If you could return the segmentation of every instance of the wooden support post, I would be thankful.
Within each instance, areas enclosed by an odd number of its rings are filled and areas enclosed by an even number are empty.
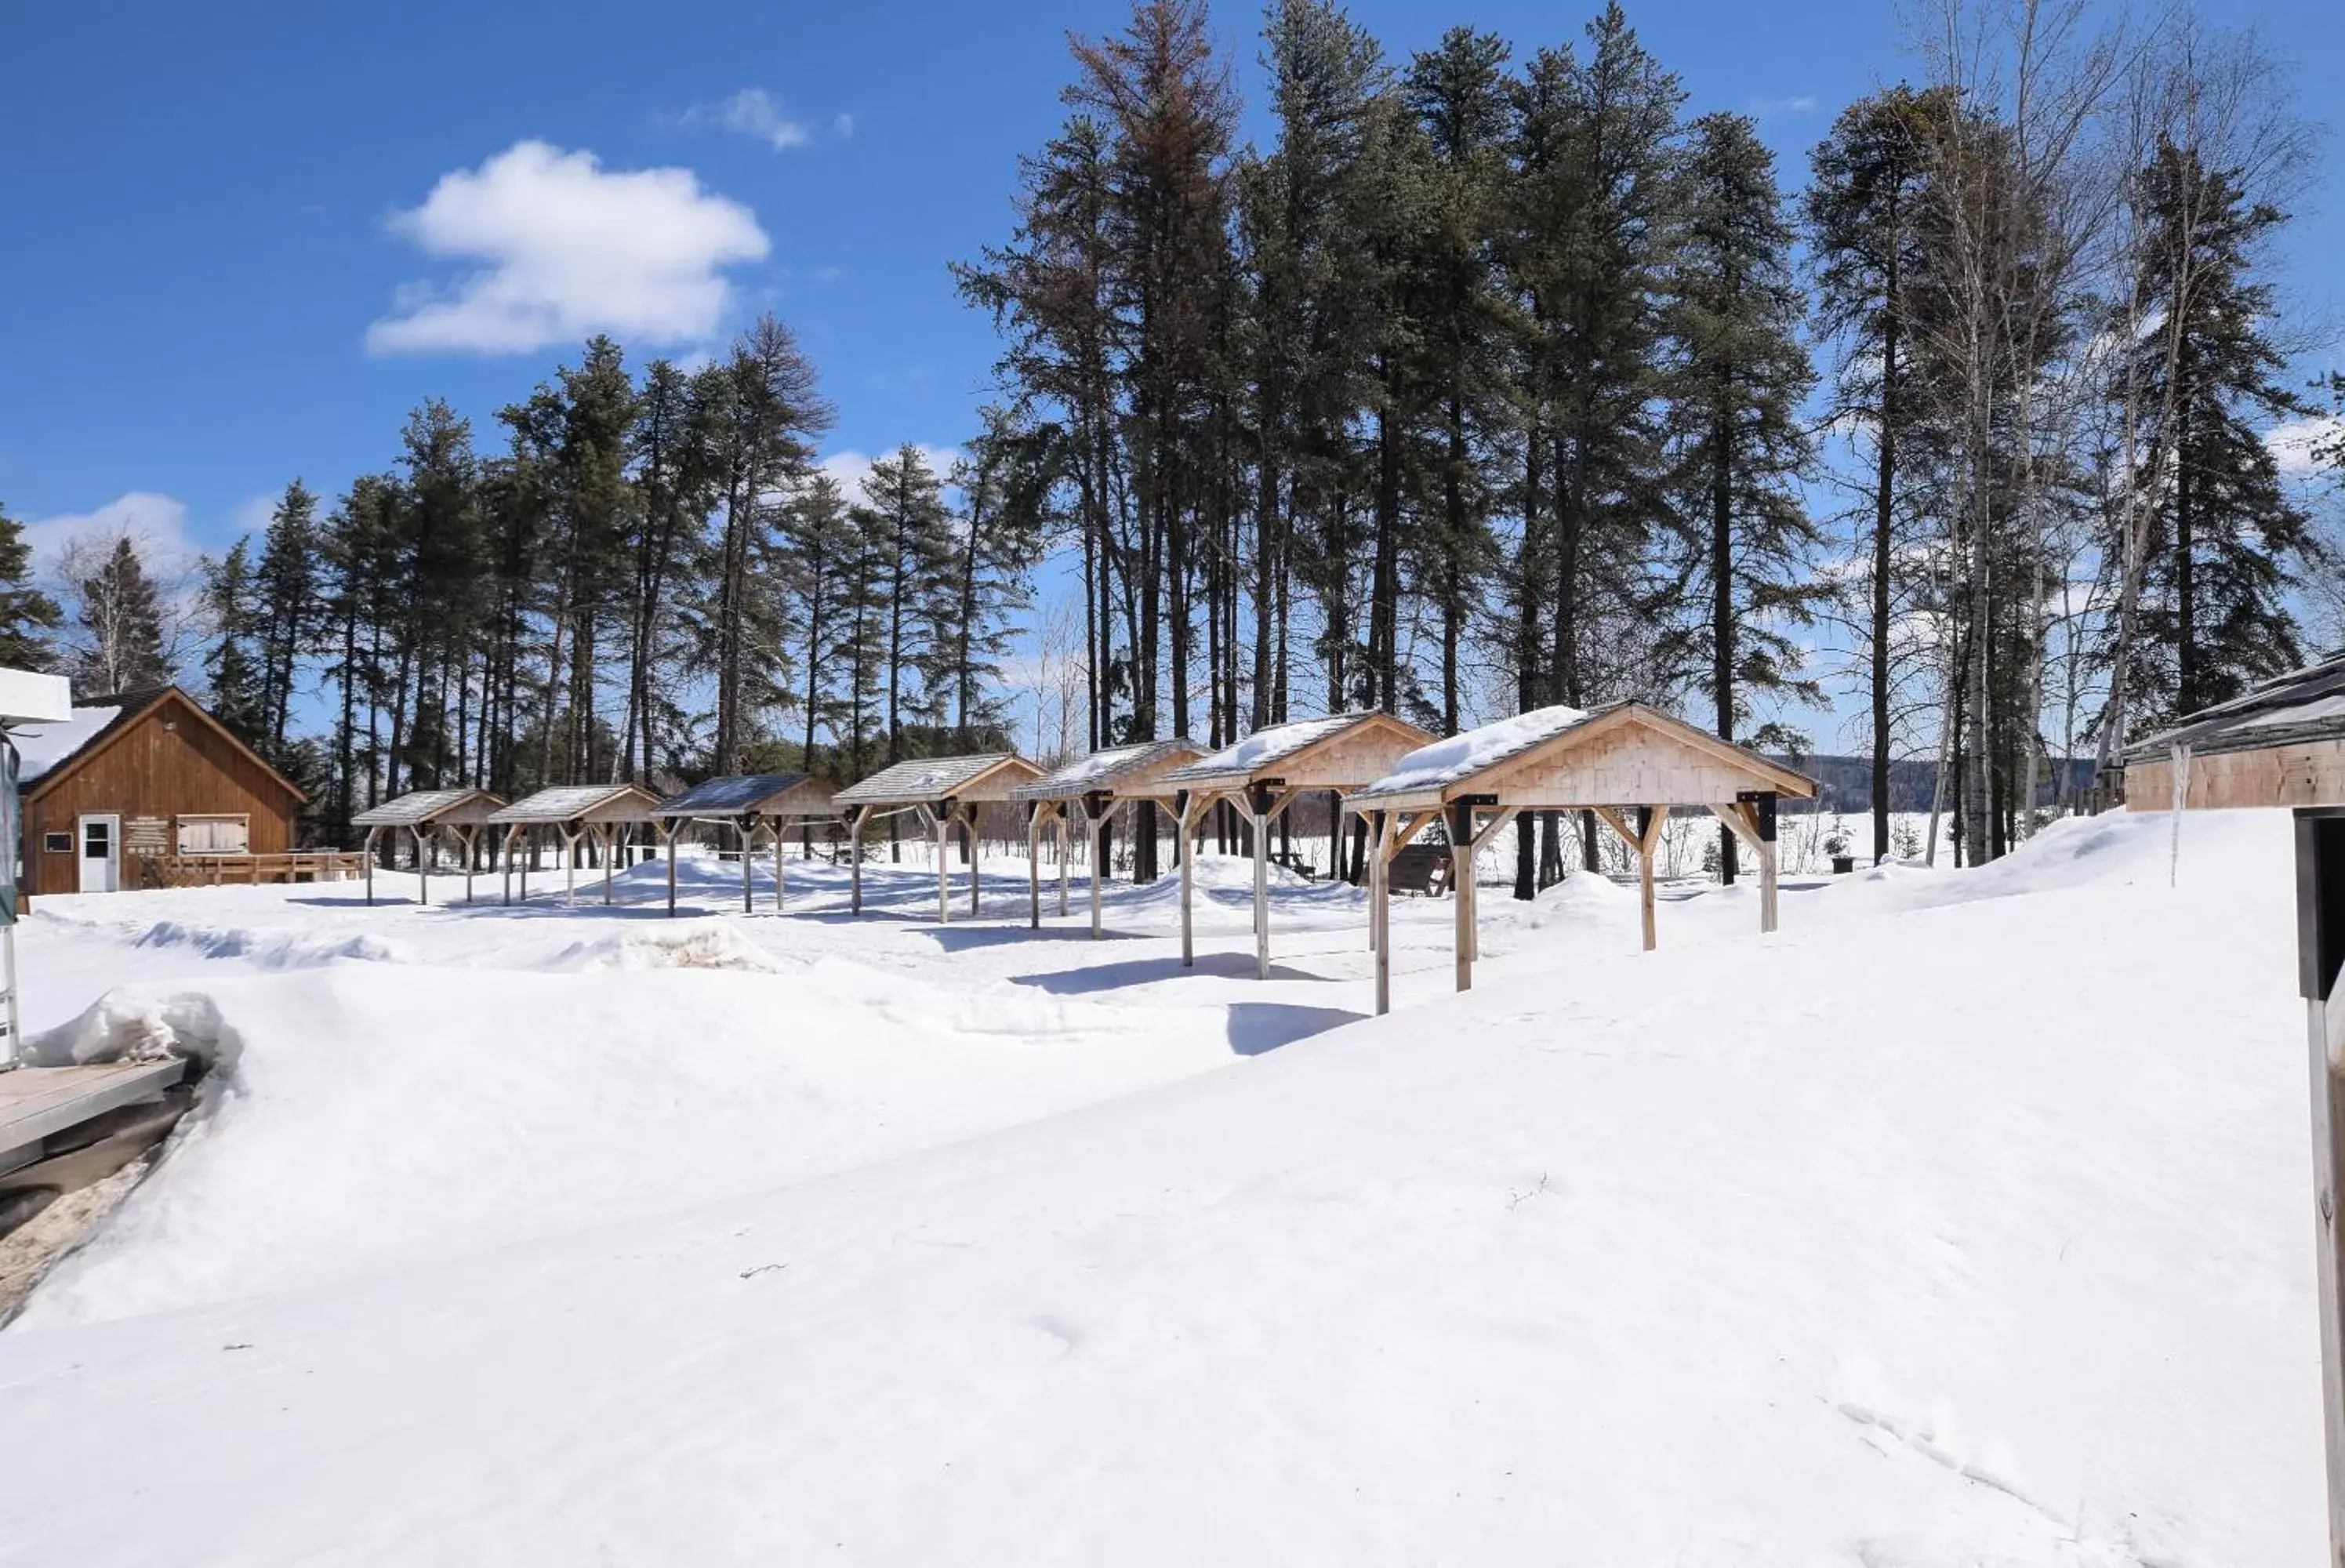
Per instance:
[[[468,906],[474,902],[473,882],[477,865],[477,845],[478,827],[469,824],[455,828],[463,849],[465,875],[465,902]]]
[[[563,840],[565,874],[565,902],[568,906],[574,907],[575,896],[575,871],[577,867],[577,840],[582,835],[573,832],[569,824],[563,824],[558,831]]]
[[[528,834],[527,824],[516,824],[508,829],[503,850],[506,869],[507,904],[513,903],[512,892],[515,841]],[[527,863],[525,859],[519,864],[520,900],[525,905],[527,898]]]
[[[607,907],[614,904],[614,865],[616,846],[622,831],[618,824],[594,824],[594,837],[603,865],[604,902]]]
[[[1039,930],[1041,911],[1040,850],[1042,818],[1042,803],[1038,800],[1028,802],[1026,808],[1030,856],[1030,929]]]
[[[1091,934],[1093,940],[1101,939],[1102,934],[1103,836],[1116,809],[1113,804],[1095,812],[1087,804],[1086,819],[1091,876]]]
[[[2299,990],[2306,1006],[2310,1077],[2318,1312],[2320,1351],[2330,1568],[2345,1566],[2345,1277],[2340,1277],[2338,1202],[2345,1189],[2345,1079],[2340,1079],[2339,1050],[2345,1029],[2345,989],[2337,985],[2340,967],[2345,967],[2345,811],[2332,807],[2299,809],[2294,816]]]
[[[936,925],[944,926],[952,920],[952,870],[944,851],[952,842],[952,801],[943,804],[943,811],[932,811],[929,814],[936,822]]]
[[[1268,910],[1268,828],[1271,818],[1271,791],[1262,784],[1250,785],[1242,800],[1252,830],[1254,869],[1254,917],[1258,979],[1267,980],[1271,974]]]
[[[1375,1013],[1379,1016],[1388,1013],[1390,1005],[1390,945],[1388,930],[1389,895],[1389,855],[1391,852],[1392,824],[1391,813],[1380,810],[1372,814],[1370,893],[1370,926],[1375,953]]]
[[[742,870],[742,890],[745,914],[753,913],[754,819],[746,814],[735,822],[734,826],[738,838]]]
[[[1058,914],[1063,919],[1069,912],[1069,898],[1071,870],[1071,841],[1070,803],[1062,801],[1058,804],[1055,818],[1060,864]]]
[[[369,827],[366,833],[363,850],[365,860],[366,902],[370,907],[374,904],[373,874],[375,856],[375,850],[379,828]]]
[[[969,875],[969,913],[973,919],[980,914],[980,845],[978,836],[978,814],[980,807],[973,804],[962,806],[964,838],[970,862]]]
[[[846,819],[847,846],[850,866],[850,914],[858,916],[861,909],[860,834],[865,808],[854,807],[848,810]]]
[[[1754,804],[1757,831],[1761,845],[1761,929],[1765,934],[1774,933],[1779,927],[1779,865],[1777,837],[1777,794],[1772,792],[1761,792]]]
[[[419,882],[419,905],[428,905],[428,880],[429,871],[428,848],[424,825],[410,824],[410,832],[413,842]]]
[[[1475,808],[1468,804],[1451,806],[1447,832],[1452,852],[1452,886],[1456,991],[1470,991],[1472,981],[1474,913],[1472,908]]]
[[[1176,792],[1175,802],[1176,832],[1179,835],[1179,860],[1181,874],[1181,919],[1183,966],[1186,969],[1194,966],[1193,909],[1193,857],[1190,834],[1193,801],[1190,791]]]
[[[777,817],[769,824],[773,839],[774,865],[776,882],[776,907],[777,915],[785,912],[786,903],[785,841],[784,825],[782,818]]]
[[[1650,952],[1657,948],[1655,873],[1653,857],[1647,845],[1653,815],[1651,808],[1639,808],[1638,844],[1641,946],[1643,951]]]
[[[674,837],[676,825],[671,819],[654,819],[655,833],[658,837],[665,865],[668,916],[673,918],[676,911],[676,872]]]
[[[1639,830],[1637,843],[1639,870],[1639,897],[1643,951],[1654,951],[1657,946],[1655,878],[1655,859],[1669,813],[1669,806],[1639,807]]]

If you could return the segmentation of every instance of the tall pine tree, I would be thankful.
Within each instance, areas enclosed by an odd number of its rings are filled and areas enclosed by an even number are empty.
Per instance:
[[[174,677],[165,643],[164,612],[159,592],[131,539],[125,534],[90,552],[95,559],[73,575],[81,642],[71,664],[70,675],[76,700],[86,701],[170,684]]]
[[[2273,311],[2272,288],[2253,278],[2258,245],[2284,221],[2277,208],[2248,200],[2232,172],[2206,167],[2194,153],[2162,145],[2137,187],[2152,240],[2144,249],[2141,288],[2167,313],[2160,328],[2135,349],[2149,402],[2171,410],[2166,427],[2152,437],[2166,445],[2167,477],[2156,500],[2140,622],[2127,683],[2133,727],[2145,729],[2236,696],[2247,686],[2300,663],[2297,623],[2287,604],[2291,565],[2310,545],[2309,519],[2287,493],[2258,422],[2303,411],[2298,398],[2277,380],[2287,360],[2269,335]]]
[[[56,655],[51,637],[64,628],[63,612],[54,598],[33,583],[30,545],[25,541],[22,524],[0,508],[0,667],[47,671]]]
[[[1874,444],[1859,548],[1867,565],[1863,634],[1871,729],[1873,854],[1877,863],[1891,853],[1891,794],[1896,652],[1893,640],[1898,592],[1900,504],[1912,483],[1902,466],[1921,423],[1917,400],[1906,392],[1913,354],[1910,297],[1917,271],[1932,126],[1944,111],[1902,84],[1849,106],[1813,154],[1804,214],[1816,271],[1818,325],[1845,345],[1835,389],[1835,408],[1858,415]]]
[[[1811,624],[1823,587],[1811,568],[1821,533],[1810,519],[1799,483],[1812,457],[1799,407],[1815,380],[1800,333],[1805,305],[1790,260],[1793,243],[1770,154],[1746,116],[1718,112],[1694,122],[1683,167],[1668,326],[1675,347],[1670,420],[1675,519],[1684,546],[1685,615],[1663,646],[1665,659],[1708,698],[1717,734],[1782,748],[1791,738],[1780,722],[1749,730],[1756,699],[1822,700],[1817,682],[1802,669],[1793,630]],[[1736,839],[1721,826],[1721,879],[1734,879]]]

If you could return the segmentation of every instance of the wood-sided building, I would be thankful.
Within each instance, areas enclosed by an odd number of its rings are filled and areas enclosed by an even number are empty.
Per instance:
[[[28,724],[10,738],[19,750],[24,828],[22,887],[32,895],[163,885],[182,879],[188,865],[236,861],[238,881],[263,856],[284,856],[293,846],[303,793],[177,686],[79,703],[66,723]]]
[[[2260,683],[2228,702],[2183,715],[2171,727],[2135,742],[2124,754],[2122,789],[2129,811],[2171,811],[2175,864],[2178,869],[2183,817],[2191,810],[2293,808],[2299,996],[2305,1004],[2311,1105],[2314,1231],[2330,1564],[2345,1563],[2345,1237],[2340,1237],[2340,1202],[2345,1202],[2345,652]]]

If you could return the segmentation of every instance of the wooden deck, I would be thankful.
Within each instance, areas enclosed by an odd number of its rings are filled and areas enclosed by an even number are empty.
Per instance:
[[[22,1067],[0,1073],[0,1174],[19,1168],[40,1158],[45,1139],[116,1108],[154,1096],[179,1080],[188,1067],[185,1058],[174,1057],[153,1061],[96,1064],[59,1067]]]
[[[360,852],[327,851],[298,851],[269,854],[171,855],[153,857],[150,862],[159,881],[166,886],[209,885],[334,881],[361,878],[365,874],[365,855]]]

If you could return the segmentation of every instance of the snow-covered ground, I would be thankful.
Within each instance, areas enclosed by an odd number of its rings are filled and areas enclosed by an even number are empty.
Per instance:
[[[934,927],[929,868],[874,869],[864,920],[845,917],[843,875],[793,861],[790,916],[736,914],[737,866],[687,865],[690,919],[666,920],[656,866],[622,878],[623,902],[476,907],[356,906],[354,888],[219,889],[46,901],[22,932],[30,1025],[51,1057],[176,1044],[214,1056],[208,1101],[151,1178],[0,1340],[0,1562],[1613,1563],[2212,1564],[2312,1561],[2322,1532],[2301,1028],[2293,980],[2286,816],[2194,818],[2171,890],[2162,816],[2065,823],[2013,859],[1965,874],[1901,866],[1785,888],[1782,934],[1758,937],[1755,888],[1679,893],[1642,956],[1632,892],[1584,875],[1523,906],[1488,889],[1476,991],[1452,995],[1447,902],[1397,903],[1394,1015],[1372,1021],[1359,895],[1280,880],[1272,980],[1253,980],[1246,864],[1203,862],[1199,970],[1179,969],[1175,883],[1110,892],[1107,942],[1088,941],[1085,896],[1029,933],[1023,863],[988,862],[985,918]]]

